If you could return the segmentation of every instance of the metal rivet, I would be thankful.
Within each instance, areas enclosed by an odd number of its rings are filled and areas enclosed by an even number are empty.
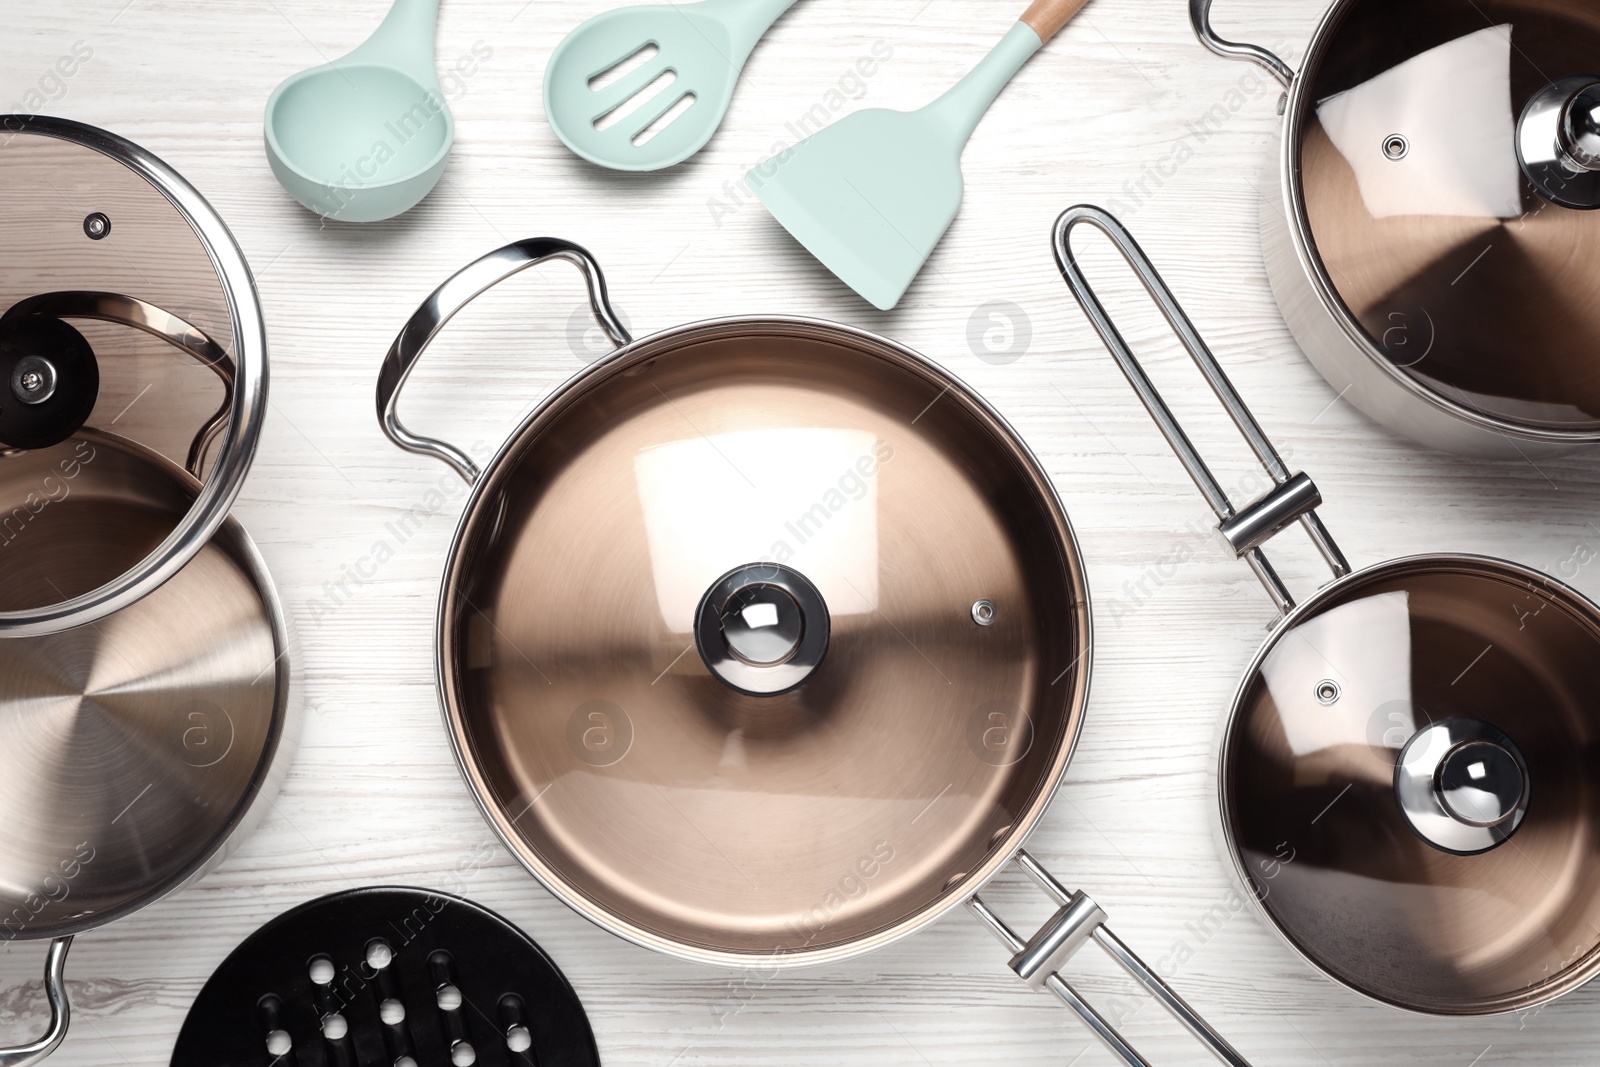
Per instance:
[[[987,599],[980,599],[974,603],[971,609],[971,616],[974,622],[981,627],[988,627],[993,625],[997,617],[997,609],[993,602]]]
[[[1331,706],[1337,703],[1341,694],[1341,688],[1337,683],[1331,680],[1322,680],[1316,687],[1316,697],[1319,703],[1325,706]]]
[[[57,374],[55,366],[45,358],[37,356],[26,356],[15,365],[11,378],[11,389],[15,398],[30,406],[40,404],[54,397],[57,385]]]
[[[1383,147],[1384,154],[1390,161],[1399,161],[1405,158],[1409,152],[1409,140],[1401,134],[1395,133],[1385,139]]]
[[[83,222],[83,229],[86,235],[92,240],[101,240],[108,236],[111,230],[111,222],[108,216],[101,212],[94,212],[86,217]]]

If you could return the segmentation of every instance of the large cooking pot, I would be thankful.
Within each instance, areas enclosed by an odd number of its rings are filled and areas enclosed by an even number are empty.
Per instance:
[[[1312,964],[1358,993],[1405,1010],[1437,1015],[1484,1015],[1529,1009],[1575,989],[1600,972],[1600,833],[1594,818],[1600,787],[1594,755],[1600,736],[1600,607],[1548,575],[1496,558],[1441,554],[1405,558],[1352,572],[1315,513],[1321,497],[1305,474],[1291,475],[1157,272],[1124,228],[1100,208],[1078,207],[1064,214],[1056,230],[1056,253],[1069,286],[1221,521],[1222,537],[1261,577],[1282,616],[1243,678],[1222,734],[1218,762],[1222,838],[1242,884],[1273,927]],[[1181,429],[1083,276],[1071,246],[1072,232],[1083,224],[1100,228],[1118,245],[1275,481],[1274,490],[1236,509]],[[1335,580],[1297,606],[1260,546],[1298,521],[1334,570]]]
[[[1299,73],[1264,48],[1222,40],[1209,27],[1210,0],[1189,0],[1195,31],[1213,52],[1260,63],[1288,88],[1275,173],[1265,185],[1262,220],[1267,271],[1286,320],[1308,356],[1334,388],[1377,422],[1427,445],[1487,457],[1517,459],[1600,442],[1600,308],[1593,291],[1600,255],[1600,145],[1600,4],[1581,0],[1337,0],[1314,34]]]
[[[49,940],[45,987],[53,1021],[39,1040],[0,1052],[5,1067],[21,1067],[44,1058],[64,1039],[70,1015],[63,970],[73,936],[113,921],[185,885],[215,866],[262,816],[287,769],[294,733],[285,617],[260,554],[228,510],[254,455],[265,400],[266,352],[258,301],[246,266],[224,225],[194,189],[149,153],[111,134],[62,120],[0,115],[0,245],[8,253],[0,263],[0,813],[0,936],[8,941]]]
[[[846,959],[905,937],[965,903],[1009,949],[1016,974],[1063,999],[1126,1064],[1144,1062],[1056,972],[1091,939],[1116,959],[1227,1064],[1245,1062],[1102,925],[1106,915],[1084,894],[1070,892],[1019,850],[1060,783],[1081,727],[1090,674],[1090,609],[1078,546],[1048,477],[999,415],[957,380],[903,346],[848,327],[801,319],[737,319],[686,325],[633,342],[609,306],[600,269],[581,247],[547,237],[512,244],[474,262],[435,290],[400,334],[381,368],[376,411],[397,446],[444,461],[473,487],[446,566],[438,612],[437,680],[450,737],[470,789],[505,846],[562,901],[607,930],[643,946],[690,961],[763,970]],[[451,317],[489,287],[552,258],[581,269],[597,323],[619,347],[540,405],[482,469],[460,449],[407,431],[396,414],[401,389],[423,351]],[[1017,936],[975,894],[1014,859],[1061,908],[1036,936]]]

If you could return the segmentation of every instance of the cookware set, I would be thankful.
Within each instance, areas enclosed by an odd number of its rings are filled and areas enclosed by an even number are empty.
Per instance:
[[[1084,558],[1050,476],[993,406],[933,362],[888,338],[828,321],[779,316],[698,321],[635,340],[616,314],[597,260],[575,243],[544,236],[489,251],[442,282],[405,323],[379,369],[375,413],[395,446],[445,463],[470,487],[440,581],[434,669],[447,734],[467,786],[499,841],[551,893],[605,931],[694,964],[780,969],[843,961],[896,942],[963,908],[999,940],[1018,979],[1061,1000],[1121,1063],[1147,1062],[1064,974],[1079,949],[1096,944],[1223,1064],[1248,1063],[1114,933],[1103,910],[1023,851],[1065,777],[1087,710],[1094,641]],[[120,137],[61,119],[0,115],[4,261],[0,276],[0,604],[0,924],[8,940],[45,941],[49,1029],[0,1063],[25,1067],[60,1045],[70,1018],[63,970],[72,939],[202,877],[258,821],[283,779],[297,734],[290,632],[265,564],[230,510],[254,457],[268,388],[265,327],[248,268],[220,218],[170,167]],[[1600,972],[1594,701],[1600,690],[1600,606],[1548,575],[1502,559],[1439,553],[1353,569],[1318,516],[1320,490],[1286,464],[1131,233],[1105,210],[1082,205],[1060,216],[1052,241],[1066,285],[1216,515],[1221,539],[1259,577],[1278,616],[1219,725],[1217,835],[1245,898],[1313,966],[1364,997],[1421,1014],[1488,1015],[1546,1004]],[[1600,197],[1600,14],[1577,0],[1337,0],[1296,72],[1267,50],[1216,36],[1207,0],[1190,0],[1193,28],[1211,51],[1261,64],[1285,85],[1280,152],[1262,220],[1268,274],[1293,333],[1330,384],[1373,418],[1430,445],[1485,456],[1530,456],[1600,441],[1590,221]],[[384,886],[314,900],[268,923],[223,962],[196,1000],[172,1054],[174,1065],[597,1065],[594,1034],[571,986],[535,943],[499,916],[449,894]],[[797,239],[874,306],[894,308],[960,208],[962,147],[1003,86],[1087,1],[1037,0],[975,71],[925,110],[854,114],[750,173],[750,186]],[[444,173],[455,129],[432,66],[437,0],[398,0],[375,36],[343,60],[288,78],[270,99],[264,132],[272,171],[301,204],[341,222],[387,219],[419,203]],[[707,0],[597,15],[561,43],[544,79],[550,123],[574,153],[615,170],[655,170],[687,160],[713,137],[755,44],[794,0]],[[575,267],[611,351],[542,401],[487,461],[406,427],[398,403],[417,362],[454,316],[486,291],[551,260]],[[1272,488],[1241,506],[1220,486],[1085,277],[1072,238],[1085,225],[1112,239],[1269,475]],[[1289,526],[1303,529],[1333,580],[1298,602],[1265,550]],[[1056,907],[1037,931],[1017,933],[979,894],[1016,868]],[[416,128],[369,170],[351,163],[399,114]]]

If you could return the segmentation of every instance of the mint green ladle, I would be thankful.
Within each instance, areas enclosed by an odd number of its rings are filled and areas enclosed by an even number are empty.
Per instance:
[[[454,120],[441,91],[435,67],[434,46],[439,0],[396,0],[385,19],[368,40],[341,59],[297,73],[279,85],[267,103],[265,122],[266,151],[274,173],[286,190],[310,210],[339,221],[370,222],[391,218],[413,208],[435,187],[447,164],[454,137]]]

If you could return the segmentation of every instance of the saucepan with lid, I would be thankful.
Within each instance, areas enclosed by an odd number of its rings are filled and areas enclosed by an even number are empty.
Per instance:
[[[0,245],[8,252],[0,267],[0,813],[0,939],[50,941],[45,983],[53,1020],[44,1036],[22,1048],[0,1051],[0,1064],[19,1067],[47,1056],[64,1039],[70,1014],[62,972],[72,937],[140,909],[208,871],[258,821],[286,771],[294,735],[286,622],[266,567],[246,532],[228,513],[253,458],[265,405],[266,353],[261,313],[249,271],[224,224],[191,186],[155,156],[114,135],[64,120],[0,115]]]
[[[1068,285],[1217,515],[1224,542],[1257,571],[1280,613],[1272,634],[1246,672],[1221,736],[1219,768],[1222,837],[1242,885],[1274,928],[1311,963],[1358,993],[1401,1008],[1435,1015],[1482,1015],[1526,1009],[1573,990],[1600,971],[1600,836],[1593,817],[1600,789],[1592,754],[1600,734],[1600,607],[1541,572],[1491,557],[1440,554],[1411,557],[1352,571],[1315,512],[1322,497],[1305,474],[1291,474],[1144,253],[1120,223],[1097,207],[1068,210],[1056,227],[1056,252]],[[1126,257],[1275,482],[1265,497],[1239,509],[1230,501],[1155,389],[1082,273],[1071,243],[1073,231],[1087,224],[1108,234]],[[1261,548],[1281,530],[1302,524],[1336,578],[1298,605]]]
[[[1600,248],[1600,123],[1600,5],[1587,0],[1337,0],[1320,23],[1298,73],[1266,49],[1219,39],[1209,25],[1210,0],[1189,0],[1195,31],[1213,52],[1260,63],[1287,87],[1276,170],[1264,187],[1263,230],[1267,270],[1285,318],[1310,359],[1340,394],[1392,430],[1434,447],[1492,458],[1519,458],[1600,443],[1600,306],[1592,291]]]
[[[513,854],[559,898],[607,931],[689,962],[768,969],[844,960],[905,937],[964,904],[1004,943],[1016,974],[1062,998],[1126,1064],[1145,1063],[1056,972],[1091,940],[1109,953],[1227,1064],[1245,1062],[1107,929],[1091,898],[1067,890],[1020,849],[1060,783],[1081,727],[1090,675],[1090,613],[1081,555],[1048,476],[1000,416],[965,386],[911,350],[860,330],[803,318],[748,318],[695,323],[632,341],[609,306],[600,268],[581,247],[546,237],[512,244],[472,263],[433,293],[401,332],[383,364],[376,397],[381,426],[400,448],[441,459],[473,486],[447,562],[438,611],[436,674],[447,726],[462,771],[485,816]],[[619,347],[542,403],[482,468],[460,448],[410,432],[397,417],[399,393],[424,350],[450,318],[491,286],[550,259],[580,268],[597,323]],[[1038,935],[1019,937],[974,894],[1015,860],[1060,907]]]

